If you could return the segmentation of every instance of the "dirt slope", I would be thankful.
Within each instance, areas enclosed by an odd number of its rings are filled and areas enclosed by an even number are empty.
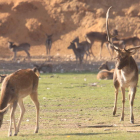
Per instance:
[[[105,17],[108,7],[112,5],[113,7],[110,14],[110,29],[114,29],[114,28],[118,29],[120,36],[131,36],[136,35],[140,38],[140,18],[139,20],[140,12],[140,1],[138,0],[133,1],[131,0],[96,0],[35,0],[0,0],[0,49],[1,49],[0,53],[0,57],[4,58],[9,57],[13,54],[10,51],[7,46],[7,41],[12,41],[18,44],[21,43],[26,42],[30,43],[32,47],[30,51],[32,56],[37,56],[41,55],[45,56],[45,45],[46,34],[53,34],[53,43],[51,55],[65,55],[73,53],[71,50],[66,50],[71,40],[72,41],[74,37],[79,36],[81,41],[85,40],[84,36],[86,32],[93,31],[101,31],[106,32],[105,25]],[[95,42],[94,52],[97,54],[99,51],[98,49],[100,44]],[[18,55],[25,55],[23,52]],[[108,54],[104,48],[104,53]]]

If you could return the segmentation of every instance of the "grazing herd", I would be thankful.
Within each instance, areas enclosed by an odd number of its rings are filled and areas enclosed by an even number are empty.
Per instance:
[[[113,115],[117,114],[116,113],[117,107],[117,103],[118,91],[120,87],[122,94],[122,108],[121,121],[125,120],[124,119],[124,115],[125,93],[125,88],[129,88],[130,115],[130,123],[134,123],[133,107],[135,95],[136,95],[136,91],[138,80],[138,68],[136,63],[133,57],[132,57],[140,47],[135,45],[139,42],[139,37],[133,37],[120,39],[116,36],[118,36],[118,31],[114,30],[112,36],[108,27],[108,22],[110,7],[107,12],[106,17],[106,27],[107,33],[95,32],[90,32],[85,35],[87,41],[79,42],[79,37],[74,38],[74,39],[67,48],[72,49],[74,54],[76,58],[76,62],[79,61],[81,65],[86,54],[86,62],[88,57],[92,54],[94,58],[95,57],[92,51],[92,46],[95,41],[101,42],[100,53],[100,59],[101,56],[103,45],[105,42],[108,49],[111,57],[115,50],[116,54],[116,59],[115,69],[110,70],[108,66],[108,62],[103,63],[99,68],[100,71],[97,75],[97,79],[113,79],[115,90],[115,99],[113,111]],[[21,69],[9,75],[4,76],[1,89],[0,106],[0,128],[4,120],[3,119],[4,115],[10,106],[10,125],[8,133],[8,136],[12,136],[12,120],[14,125],[14,133],[15,137],[18,134],[20,125],[25,112],[25,108],[23,104],[23,98],[29,95],[34,103],[36,107],[36,120],[35,133],[38,133],[39,125],[39,110],[38,91],[37,93],[39,77],[39,72],[46,71],[45,67],[48,67],[49,71],[52,72],[52,65],[47,65],[43,64],[41,65],[33,65],[36,67],[32,69]],[[16,53],[19,51],[26,51],[28,58],[30,58],[29,50],[30,48],[30,44],[26,43],[21,44],[17,46],[13,42],[9,42],[9,47],[14,53],[14,59],[16,59]],[[47,34],[46,47],[46,51],[47,55],[50,55],[50,51],[52,44],[52,35],[48,35]],[[17,126],[16,126],[14,114],[18,103],[21,112]],[[132,48],[126,49],[126,46],[131,44],[135,46]],[[110,49],[112,50],[112,54],[110,53]]]

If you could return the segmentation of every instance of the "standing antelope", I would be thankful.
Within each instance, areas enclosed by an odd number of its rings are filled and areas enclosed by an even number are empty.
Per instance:
[[[71,42],[75,43],[76,42],[78,48],[80,48],[84,50],[85,50],[86,57],[86,61],[89,56],[90,58],[90,52],[89,51],[91,48],[91,44],[87,41],[85,41],[79,42],[79,37],[77,37]],[[93,56],[95,57],[94,54]]]
[[[14,53],[14,58],[12,59],[16,60],[16,56],[17,52],[21,51],[25,51],[26,55],[27,54],[29,60],[30,58],[30,53],[29,52],[30,48],[30,44],[28,43],[24,43],[17,45],[19,46],[16,45],[12,42],[8,42],[8,46],[10,50],[11,49]]]
[[[77,63],[78,58],[79,59],[80,67],[82,64],[85,52],[85,49],[81,48],[76,48],[76,47],[75,43],[71,42],[70,46],[68,46],[68,49],[72,49],[75,55],[76,59],[76,65]]]
[[[91,44],[91,46],[93,45],[95,41],[100,42],[101,42],[100,52],[99,57],[101,58],[102,49],[105,42],[107,42],[107,34],[102,32],[90,32],[86,34],[85,37],[87,41]],[[107,45],[106,46],[109,52],[109,53],[111,57],[111,54],[109,49]],[[92,48],[92,46],[91,48],[91,52],[93,55]]]
[[[50,55],[50,52],[52,44],[52,36],[53,34],[50,35],[46,34],[47,37],[45,45],[46,45],[46,55]]]
[[[18,134],[21,121],[25,112],[25,108],[23,104],[23,98],[29,95],[31,95],[30,96],[36,107],[36,122],[35,133],[38,133],[39,125],[39,105],[37,89],[38,89],[38,79],[39,81],[38,75],[39,77],[38,72],[36,68],[32,69],[24,69],[16,71],[16,72],[9,75],[5,78],[2,84],[1,90],[0,105],[0,128],[4,120],[3,119],[5,113],[9,106],[10,108],[10,125],[9,129],[8,136],[12,136],[12,120],[13,120],[15,132],[14,134],[15,136]],[[14,114],[18,103],[18,105],[19,105],[21,112],[17,126],[16,125]]]
[[[117,99],[119,87],[121,88],[122,96],[122,108],[121,121],[125,120],[124,119],[124,113],[125,95],[125,88],[128,88],[129,86],[129,93],[130,111],[130,122],[133,123],[134,123],[133,107],[134,99],[135,97],[138,80],[138,68],[136,63],[132,56],[136,51],[136,49],[140,48],[140,46],[134,47],[129,49],[123,48],[125,49],[121,49],[117,47],[112,43],[110,41],[110,35],[111,37],[108,26],[109,11],[111,7],[110,7],[107,12],[106,15],[106,24],[108,39],[109,43],[113,46],[117,53],[117,60],[115,69],[113,78],[115,90],[115,101],[113,111],[113,115],[117,114],[116,113],[117,107]]]

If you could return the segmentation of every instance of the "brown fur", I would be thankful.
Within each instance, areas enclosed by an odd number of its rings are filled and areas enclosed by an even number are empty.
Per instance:
[[[117,52],[117,60],[113,78],[115,90],[115,99],[113,111],[113,115],[117,114],[116,113],[117,107],[117,100],[119,87],[120,87],[122,94],[122,108],[121,121],[125,120],[124,119],[124,113],[125,95],[125,88],[129,88],[129,93],[130,111],[130,122],[133,123],[134,123],[133,107],[134,99],[135,97],[138,80],[138,68],[136,63],[132,56],[133,55],[134,55],[136,51],[133,51],[139,48],[140,48],[140,46],[125,50],[127,49],[123,48],[125,49],[120,49],[115,46],[115,45],[110,42],[110,35],[108,27],[108,23],[109,11],[111,7],[108,10],[106,16],[107,14],[106,22],[107,26],[107,31],[109,40],[108,40],[110,43],[114,48]]]
[[[93,45],[95,41],[97,42],[101,42],[100,52],[99,56],[100,54],[100,59],[101,57],[102,49],[105,42],[107,42],[107,34],[102,32],[90,32],[86,34],[85,37],[87,41],[91,44],[91,47]],[[110,54],[109,48],[108,50]],[[107,47],[108,48],[108,45]],[[93,55],[93,52],[92,53]]]
[[[124,44],[127,46],[131,45],[136,46],[139,44],[140,39],[136,36],[132,37],[128,37],[118,39],[124,41]]]
[[[106,79],[113,79],[113,77],[114,69],[110,70],[109,71],[108,62],[104,62],[106,63],[102,63],[100,67],[98,69],[100,70],[97,75],[97,79],[101,80]]]
[[[30,70],[32,69],[24,69],[16,71],[16,72],[9,75],[5,78],[2,84],[1,92],[0,105],[0,127],[2,124],[4,112],[2,110],[10,105],[10,112],[11,110],[10,119],[10,127],[8,136],[11,136],[12,134],[12,119],[14,122],[15,134],[13,135],[17,135],[19,130],[20,125],[25,109],[23,103],[23,98],[29,95],[35,104],[37,112],[37,120],[36,124],[35,133],[37,133],[39,128],[39,105],[37,92],[38,86],[38,81],[39,79],[37,75],[36,74],[36,69]],[[17,127],[16,127],[14,115],[16,109],[18,103],[21,110],[21,114]]]

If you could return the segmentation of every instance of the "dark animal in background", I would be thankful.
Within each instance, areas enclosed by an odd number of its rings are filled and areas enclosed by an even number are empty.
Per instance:
[[[68,47],[68,49],[72,49],[75,55],[76,59],[76,65],[78,60],[79,60],[80,67],[82,65],[85,52],[85,49],[81,48],[76,48],[75,42],[74,44],[72,41]]]
[[[86,34],[85,37],[87,41],[91,44],[91,46],[93,45],[95,41],[97,42],[101,42],[100,51],[99,57],[101,58],[102,49],[105,42],[107,42],[107,34],[102,32],[90,32]],[[108,46],[106,46],[109,52],[110,56],[111,56],[110,50],[109,50]],[[92,46],[91,48],[91,52],[93,55],[92,48]]]
[[[34,68],[35,66],[41,74],[41,72],[46,73],[52,73],[53,69],[53,65],[51,64],[44,64],[44,63],[40,65],[38,64],[34,64]]]
[[[46,55],[50,55],[50,53],[52,45],[52,36],[53,34],[50,35],[46,34],[47,38],[45,43],[46,47]]]
[[[8,46],[10,50],[11,49],[14,53],[14,58],[12,59],[16,60],[17,54],[17,52],[24,51],[27,55],[28,59],[30,59],[30,53],[29,52],[30,48],[30,44],[28,43],[22,43],[18,45],[16,45],[12,42],[8,42]]]
[[[5,77],[9,75],[7,74],[3,74],[1,75],[0,76],[0,83],[2,83]]]
[[[79,42],[79,37],[76,37],[72,42],[77,44],[77,48],[81,48],[81,49],[85,50],[86,57],[86,61],[89,56],[90,58],[90,54],[91,44],[87,41],[85,41]],[[94,54],[93,56],[95,57]]]

